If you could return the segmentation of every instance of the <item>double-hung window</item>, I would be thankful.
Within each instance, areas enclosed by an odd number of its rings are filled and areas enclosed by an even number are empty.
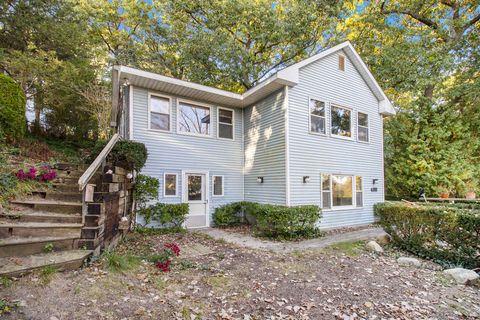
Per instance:
[[[231,139],[233,140],[234,130],[234,115],[233,110],[220,108],[218,110],[218,137],[220,138]]]
[[[150,97],[150,129],[161,130],[166,131],[170,131],[170,99],[165,97],[157,96],[152,94]]]
[[[356,206],[359,207],[363,207],[363,188],[362,177],[358,176],[355,177],[356,181]]]
[[[310,132],[324,134],[326,134],[326,104],[324,101],[320,101],[315,99],[310,99],[309,105],[310,111]]]
[[[197,105],[181,101],[178,104],[178,131],[182,133],[195,135],[208,136],[210,135],[210,108],[205,106]]]
[[[334,105],[331,105],[331,135],[343,138],[352,139],[352,111],[349,109]]]
[[[224,194],[224,185],[223,176],[213,176],[213,195],[216,196],[223,196]]]
[[[164,196],[167,197],[172,197],[177,196],[177,174],[169,173],[165,173],[164,176]]]
[[[357,123],[357,131],[358,141],[367,142],[369,141],[369,123],[368,114],[358,112]]]
[[[322,208],[326,209],[331,208],[331,175],[327,174],[322,174],[321,177],[321,195],[322,201],[321,199],[322,204]]]

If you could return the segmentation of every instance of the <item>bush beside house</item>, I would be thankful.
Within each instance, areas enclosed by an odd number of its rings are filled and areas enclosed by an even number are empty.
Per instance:
[[[22,90],[16,82],[11,78],[0,73],[0,140],[5,138],[10,139],[15,139],[23,137],[26,127],[26,119],[25,115],[26,111],[26,99]]]
[[[393,244],[402,249],[413,253],[421,257],[430,259],[447,266],[452,265],[470,268],[480,268],[480,211],[477,204],[463,204],[457,207],[450,205],[420,205],[390,204],[375,204],[375,213],[380,219],[380,224],[392,238]]]
[[[278,239],[284,239],[289,240],[303,238],[311,238],[319,235],[319,231],[317,224],[321,216],[321,211],[319,207],[314,205],[295,206],[291,207],[278,205],[262,204],[242,201],[229,204],[216,208],[213,217],[213,221],[216,226],[223,227],[233,226],[249,222],[254,225],[254,230],[259,236]]]

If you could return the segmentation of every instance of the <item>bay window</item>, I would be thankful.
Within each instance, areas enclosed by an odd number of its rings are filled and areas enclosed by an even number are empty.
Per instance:
[[[363,192],[362,177],[358,176],[348,175],[321,174],[321,180],[320,184],[321,194],[321,205],[323,209],[332,209],[346,207],[363,207]]]

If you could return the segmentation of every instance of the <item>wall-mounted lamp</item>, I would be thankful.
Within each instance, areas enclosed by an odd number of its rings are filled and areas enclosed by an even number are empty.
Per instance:
[[[375,185],[378,181],[378,179],[373,179],[372,184]]]
[[[303,176],[303,183],[307,183],[310,182],[310,177],[308,176]]]
[[[263,183],[264,181],[264,177],[257,177],[257,182],[259,183]]]
[[[125,78],[122,79],[122,85],[125,87],[130,85],[129,79],[125,77]]]

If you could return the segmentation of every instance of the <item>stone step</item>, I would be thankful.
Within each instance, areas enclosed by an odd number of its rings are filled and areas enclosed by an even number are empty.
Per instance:
[[[59,251],[75,249],[79,240],[77,237],[31,237],[27,238],[17,237],[12,237],[5,239],[0,239],[0,258],[14,256],[25,256],[33,254],[42,253],[46,250],[46,246],[52,245],[53,252]]]
[[[32,212],[10,212],[0,215],[0,218],[4,218],[6,220],[12,220],[20,222],[38,222],[61,223],[82,223],[82,218],[81,214],[65,214],[50,212],[34,211]]]
[[[0,221],[0,239],[3,239],[11,237],[23,237],[62,236],[80,237],[82,224],[72,223],[51,223],[29,222],[10,222]]]
[[[82,192],[78,191],[75,192],[67,191],[62,192],[54,190],[56,191],[36,191],[32,193],[33,199],[33,197],[37,197],[37,199],[41,199],[58,201],[69,202],[81,202],[82,198]]]
[[[16,257],[0,258],[0,276],[16,277],[45,267],[50,266],[57,268],[60,270],[72,270],[80,268],[85,260],[92,254],[92,250],[66,250],[68,251],[52,252],[50,253],[36,254],[23,257]]]
[[[41,199],[36,199],[34,200],[14,200],[10,201],[10,203],[27,207],[32,208],[39,211],[53,212],[60,213],[82,213],[82,202],[74,202],[60,201]]]

